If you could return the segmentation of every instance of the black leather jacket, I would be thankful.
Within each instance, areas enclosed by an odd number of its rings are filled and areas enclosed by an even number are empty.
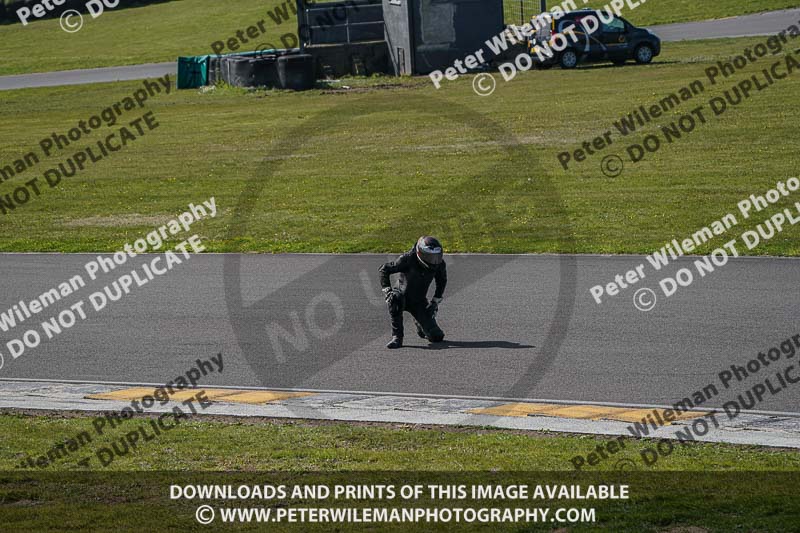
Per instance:
[[[445,261],[431,268],[424,266],[416,256],[416,246],[409,251],[403,254],[396,261],[386,263],[379,268],[381,288],[391,287],[390,274],[400,273],[400,279],[399,290],[404,293],[407,301],[418,302],[427,300],[427,293],[432,281],[436,281],[434,297],[442,298],[447,282],[446,265]]]

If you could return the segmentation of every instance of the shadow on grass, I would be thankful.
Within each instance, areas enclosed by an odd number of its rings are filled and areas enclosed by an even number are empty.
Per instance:
[[[634,67],[642,68],[655,65],[676,64],[685,63],[684,61],[672,60],[655,60],[652,62],[644,65],[636,63],[632,61],[628,62],[623,65],[616,65],[612,63],[599,63],[595,64],[591,63],[578,65],[575,70],[591,70],[614,69],[620,69]]]

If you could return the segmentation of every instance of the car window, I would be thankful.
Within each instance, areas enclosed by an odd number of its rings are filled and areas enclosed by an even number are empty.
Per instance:
[[[567,19],[560,22],[557,30],[559,33],[563,33],[570,28],[574,26],[576,32],[582,31],[582,27],[576,25],[574,20]]]
[[[608,23],[602,23],[602,32],[619,33],[625,31],[625,26],[624,22],[620,19],[615,17],[613,20]]]
[[[586,16],[579,16],[575,18],[576,31],[585,32],[589,29],[596,27],[589,22],[585,25],[583,21],[589,17]]]

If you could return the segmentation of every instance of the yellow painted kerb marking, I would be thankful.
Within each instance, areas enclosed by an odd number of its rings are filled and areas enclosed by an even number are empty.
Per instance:
[[[519,417],[536,416],[545,416],[589,420],[611,420],[629,422],[639,422],[643,420],[651,420],[657,425],[671,425],[666,419],[664,409],[636,409],[587,405],[569,405],[530,403],[510,403],[492,407],[468,410],[469,413],[486,415]],[[698,418],[708,413],[698,412],[677,412],[672,409],[670,417],[673,421]],[[653,414],[658,411],[658,415],[663,423],[659,423],[658,418]]]
[[[232,391],[233,393],[223,397],[218,401],[226,402],[256,404],[270,403],[292,398],[306,397],[314,394],[311,393],[297,392],[262,391]]]
[[[196,396],[199,392],[204,391],[207,398],[214,402],[260,404],[270,403],[295,398],[311,396],[315,393],[301,392],[261,391],[230,389],[220,389],[206,388],[204,389],[183,389],[170,395],[170,400],[184,401]],[[136,387],[104,393],[94,394],[86,396],[87,399],[106,400],[140,400],[146,396],[154,396],[155,388]]]

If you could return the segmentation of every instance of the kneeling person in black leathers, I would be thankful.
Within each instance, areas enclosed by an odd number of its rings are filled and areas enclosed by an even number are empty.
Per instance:
[[[395,261],[386,263],[380,267],[380,281],[385,298],[389,308],[392,330],[392,338],[386,347],[390,349],[402,348],[403,340],[403,311],[409,312],[414,318],[418,335],[432,342],[441,342],[444,338],[444,333],[439,327],[436,321],[438,306],[442,299],[447,281],[446,266],[441,245],[437,239],[427,236],[422,236],[410,251],[402,255]],[[400,285],[393,289],[390,282],[390,274],[400,273]],[[435,292],[431,302],[427,301],[427,293],[432,280],[436,281]]]

